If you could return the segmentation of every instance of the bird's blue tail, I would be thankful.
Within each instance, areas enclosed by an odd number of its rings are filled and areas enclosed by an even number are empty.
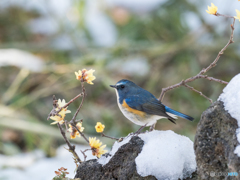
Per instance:
[[[192,121],[195,119],[189,116],[174,110],[166,106],[165,107],[166,112],[173,114],[188,120]]]

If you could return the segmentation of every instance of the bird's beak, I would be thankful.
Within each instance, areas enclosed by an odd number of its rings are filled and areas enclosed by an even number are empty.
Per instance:
[[[115,88],[117,87],[114,85],[110,85],[110,87]]]

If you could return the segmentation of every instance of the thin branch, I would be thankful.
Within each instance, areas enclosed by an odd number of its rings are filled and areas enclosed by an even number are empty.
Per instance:
[[[84,161],[86,161],[87,155],[86,156],[85,152],[92,149],[87,149],[83,151],[81,150],[80,150],[84,157]]]
[[[216,13],[215,16],[222,16],[228,18],[235,18],[232,16],[225,15],[217,13]]]
[[[72,145],[71,144],[67,138],[65,132],[60,124],[59,123],[57,124],[60,131],[63,137],[69,148],[68,151],[72,153],[74,157],[74,159],[76,159],[79,163],[83,163],[82,162],[79,157],[75,151],[75,147],[76,146]]]
[[[83,96],[83,92],[81,93],[72,99],[66,104],[61,108],[66,108],[67,107],[78,98],[82,96]],[[59,112],[60,112],[60,111],[59,110]]]
[[[49,114],[47,119],[48,121],[51,116],[53,116],[57,115],[57,116],[61,117],[61,115],[59,115],[59,113],[62,109],[67,107],[78,98],[82,96],[83,96],[83,92],[77,95],[77,96],[72,99],[66,104],[62,107],[59,107],[57,103],[57,100],[54,94],[53,97],[53,108]],[[58,108],[60,109],[56,111],[56,108]]]
[[[174,85],[170,86],[166,88],[162,88],[162,91],[159,98],[159,101],[162,101],[166,92],[173,89],[177,88],[181,86],[184,86],[191,89],[196,92],[200,93],[202,92],[198,91],[192,87],[187,85],[186,84],[191,82],[197,79],[204,78],[211,81],[215,81],[223,84],[227,84],[229,83],[222,80],[211,77],[206,76],[208,75],[202,75],[204,74],[217,65],[217,63],[220,57],[224,52],[230,44],[234,43],[233,39],[235,20],[235,18],[231,16],[228,16],[217,13],[216,16],[222,16],[230,18],[233,18],[233,22],[231,25],[231,33],[230,38],[228,42],[224,47],[218,54],[214,61],[206,68],[204,68],[196,75],[180,82]],[[209,99],[208,97],[207,99]]]
[[[211,102],[209,103],[213,103],[212,99],[209,98],[201,92],[186,84],[183,85],[191,90],[196,92],[205,98]]]
[[[84,133],[81,132],[77,127],[74,122],[70,122],[70,123],[73,127],[74,128],[78,131],[80,135],[84,138],[87,143],[89,143],[89,141],[84,134]]]
[[[227,86],[228,82],[218,79],[211,77],[210,77],[206,75],[199,75],[200,78],[204,78],[210,81],[213,81],[218,82],[222,84],[226,84]]]
[[[114,140],[118,140],[116,141],[120,140],[117,138],[108,136],[103,133],[101,133],[102,138],[103,137],[106,137],[111,139]]]
[[[79,133],[86,141],[87,142],[89,143],[89,140],[85,137],[84,133],[81,132],[76,126],[76,117],[78,114],[83,105],[84,100],[86,95],[85,90],[83,79],[82,81],[81,79],[82,93],[83,94],[81,103],[78,108],[70,122],[69,122]]]
[[[74,123],[75,125],[75,121],[76,117],[78,114],[80,110],[83,105],[84,100],[86,95],[85,91],[84,82],[81,81],[82,89],[82,94],[81,92],[82,96],[83,94],[81,104],[79,106],[72,119],[70,122],[71,124]]]
[[[235,17],[233,20],[233,24],[231,24],[231,33],[230,38],[228,42],[224,47],[218,54],[215,60],[206,68],[201,70],[199,74],[200,75],[204,74],[217,65],[217,63],[221,55],[223,55],[224,52],[230,44],[234,43],[233,38],[234,29],[236,28],[234,28],[235,22]]]

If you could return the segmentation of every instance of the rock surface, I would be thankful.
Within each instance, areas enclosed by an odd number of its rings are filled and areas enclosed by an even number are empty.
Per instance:
[[[79,178],[82,180],[113,180],[117,179],[124,180],[156,180],[155,176],[150,176],[142,177],[137,173],[135,160],[138,155],[142,150],[144,143],[144,142],[141,138],[137,136],[133,136],[129,142],[121,146],[115,154],[106,165],[103,166],[96,161],[98,160],[90,160],[83,163],[79,166],[75,178]],[[194,172],[192,178],[187,178],[187,180],[193,179],[196,180],[198,176]]]
[[[197,172],[200,179],[215,179],[217,180],[222,179],[226,179],[237,178],[233,177],[227,176],[228,173],[233,172],[240,172],[240,159],[234,152],[235,148],[238,144],[236,133],[236,129],[238,128],[237,121],[233,118],[230,115],[224,108],[223,102],[218,101],[213,104],[202,114],[200,122],[198,123],[197,130],[195,137],[194,147],[196,156],[197,166]]]
[[[136,136],[135,136],[131,138],[130,142],[121,146],[114,156],[111,159],[105,166],[103,166],[96,161],[98,160],[90,160],[83,163],[79,166],[75,178],[80,178],[83,180],[113,180],[118,179],[123,180],[132,179],[136,180],[140,179],[149,180],[156,180],[156,178],[152,176],[142,177],[138,174],[136,168],[135,159],[141,151],[144,144],[143,140]]]

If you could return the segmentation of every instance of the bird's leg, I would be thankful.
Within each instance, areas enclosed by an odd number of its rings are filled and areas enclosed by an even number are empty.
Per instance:
[[[140,133],[143,129],[144,128],[146,127],[148,123],[144,124],[146,125],[140,127],[139,130],[138,130],[133,134],[136,135],[140,134]]]
[[[156,125],[156,123],[154,123],[149,129],[150,132],[154,130]]]

